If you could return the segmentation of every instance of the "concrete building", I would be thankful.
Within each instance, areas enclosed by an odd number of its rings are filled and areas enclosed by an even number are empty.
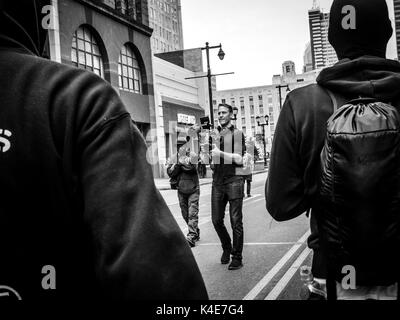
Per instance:
[[[303,57],[303,63],[304,61],[303,69],[303,73],[305,73],[313,70],[312,52],[311,43],[309,42],[306,46],[306,48]]]
[[[397,48],[397,58],[399,58],[400,56],[400,0],[393,0],[394,10],[394,15],[395,29]]]
[[[295,65],[292,61],[287,61],[282,64],[282,75],[274,75],[272,81],[271,85],[216,91],[216,97],[217,103],[227,103],[238,108],[236,126],[244,132],[247,137],[259,137],[262,132],[262,128],[258,126],[256,120],[257,116],[263,117],[269,115],[269,126],[267,126],[265,131],[266,151],[270,152],[271,147],[276,125],[280,112],[281,106],[284,102],[289,91],[314,83],[319,71],[312,71],[302,74],[296,74]],[[279,89],[278,85],[289,85],[289,90],[286,87]],[[281,90],[281,102],[279,102],[279,90]],[[259,144],[262,139],[261,135],[261,139],[256,140]]]
[[[328,67],[334,65],[338,61],[335,50],[333,48],[330,44],[328,40],[329,17],[329,13],[323,13],[318,5],[316,0],[314,0],[313,8],[308,11],[309,20],[310,36],[313,69],[318,69]]]
[[[204,75],[202,57],[202,50],[200,48],[188,50],[164,53],[155,55],[153,61],[157,121],[157,145],[160,167],[164,168],[163,164],[177,151],[177,141],[185,142],[187,133],[189,127],[196,123],[200,124],[200,118],[204,116],[205,112],[208,108],[208,89],[207,78],[186,79]]]
[[[183,36],[182,27],[181,4],[181,0],[148,0],[149,10],[149,25],[154,30],[151,41],[152,45],[153,53],[167,52],[170,51],[183,50]]]
[[[52,23],[50,27],[50,58],[56,61],[88,70],[95,73],[110,83],[119,94],[122,100],[144,136],[150,148],[152,148],[151,142],[157,138],[151,135],[156,128],[156,120],[150,38],[153,30],[149,27],[147,0],[53,0]],[[159,176],[159,170],[158,166],[153,166],[155,177]],[[157,150],[152,150],[151,155],[158,159]]]

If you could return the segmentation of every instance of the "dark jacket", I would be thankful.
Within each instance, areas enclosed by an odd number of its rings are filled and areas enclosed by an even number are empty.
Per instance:
[[[246,151],[245,137],[242,131],[236,128],[232,124],[224,130],[219,126],[217,128],[220,134],[219,137],[219,142],[217,145],[221,151],[228,153],[237,154],[241,155],[243,157]],[[213,170],[213,185],[223,185],[231,183],[244,178],[238,174],[237,169],[243,167],[243,163],[239,165],[235,163],[225,163],[224,157],[213,157],[211,165],[211,169]]]
[[[280,114],[275,133],[271,154],[269,175],[266,185],[266,199],[267,209],[274,219],[281,221],[292,219],[313,208],[319,179],[320,154],[322,149],[326,133],[326,122],[333,112],[333,104],[324,87],[333,92],[338,99],[339,107],[347,101],[359,97],[373,97],[387,102],[391,102],[398,107],[400,95],[400,62],[369,56],[365,56],[352,60],[346,59],[342,60],[333,67],[324,69],[320,74],[316,84],[294,90],[288,95]],[[315,218],[319,213],[312,210],[311,219],[311,235],[308,240],[310,248],[314,249],[314,275],[318,277],[325,277],[323,252],[320,252],[320,243]]]
[[[89,72],[43,59],[33,54],[41,50],[28,48],[29,42],[10,37],[10,31],[0,29],[0,265],[0,285],[12,287],[24,300],[45,298],[86,299],[105,298],[119,300],[148,299],[208,299],[203,280],[189,246],[166,204],[155,186],[151,168],[146,159],[146,143],[114,89],[102,79]],[[42,283],[47,265],[54,266],[56,273],[56,290],[43,290]]]
[[[177,157],[173,155],[171,162],[167,167],[167,173],[170,178],[174,178],[178,180],[178,191],[182,193],[189,194],[193,193],[198,190],[199,186],[199,178],[197,170],[197,165],[194,163],[197,158],[195,154],[192,153],[186,156],[188,156],[189,163],[184,163],[177,161]]]

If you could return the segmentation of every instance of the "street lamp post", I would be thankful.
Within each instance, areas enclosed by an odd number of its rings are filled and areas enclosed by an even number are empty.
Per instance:
[[[238,112],[238,108],[235,106],[233,106],[233,115],[232,119],[234,122],[234,126],[236,127],[237,116]]]
[[[209,54],[209,50],[212,49],[219,48],[218,56],[220,60],[224,60],[225,54],[223,50],[222,51],[222,46],[221,44],[217,46],[209,46],[209,42],[206,42],[206,46],[200,49],[202,50],[206,50],[207,66],[207,75],[205,76],[198,76],[185,78],[186,80],[189,79],[194,79],[207,77],[208,79],[209,102],[210,116],[210,124],[211,128],[214,128],[214,119],[213,104],[212,89],[212,85],[211,78],[214,76],[233,74],[235,73],[233,72],[216,74],[212,74],[211,72]]]
[[[205,50],[206,50],[207,66],[208,89],[209,93],[209,98],[210,118],[210,122],[213,127],[214,125],[214,116],[213,105],[212,88],[212,84],[211,79],[212,75],[211,72],[209,54],[209,50],[212,49],[219,48],[218,56],[220,60],[223,60],[225,55],[224,51],[222,49],[222,45],[216,46],[209,46],[209,42],[206,42],[206,46],[200,49]]]
[[[275,87],[278,89],[279,89],[279,95],[280,111],[282,108],[282,103],[281,88],[285,88],[286,86],[287,90],[285,91],[289,92],[290,90],[289,86],[287,84],[285,85],[279,85]]]
[[[263,144],[264,156],[264,167],[268,166],[267,165],[266,150],[265,131],[265,126],[268,126],[269,124],[269,117],[270,116],[266,115],[263,117],[257,116],[256,119],[258,126],[262,127]]]

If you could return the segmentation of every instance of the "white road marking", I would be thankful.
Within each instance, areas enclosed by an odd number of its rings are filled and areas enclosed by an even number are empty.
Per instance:
[[[259,243],[256,242],[252,243],[244,243],[244,245],[251,246],[268,246],[285,245],[290,245],[297,244],[302,244],[304,243],[296,242],[257,242]],[[198,246],[221,246],[221,243],[199,243]]]
[[[284,266],[290,259],[298,250],[306,240],[310,234],[310,231],[307,231],[290,249],[279,261],[256,285],[242,300],[254,300],[257,296],[269,283],[274,277]]]
[[[307,258],[311,252],[311,250],[307,246],[300,255],[285,274],[279,281],[267,296],[264,300],[276,300],[292,278],[303,263]]]

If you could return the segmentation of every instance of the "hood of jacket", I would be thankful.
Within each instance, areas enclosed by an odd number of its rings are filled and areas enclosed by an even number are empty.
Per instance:
[[[50,0],[0,0],[0,47],[25,49],[24,50],[38,56],[44,56],[47,45],[48,37],[48,30],[44,28],[42,22],[46,17],[49,12],[46,10],[45,6],[50,5]]]
[[[336,93],[344,96],[350,98],[369,97],[378,99],[382,101],[391,101],[400,99],[400,64],[398,61],[372,56],[363,56],[356,59],[343,59],[333,66],[322,70],[317,79],[318,84]]]

